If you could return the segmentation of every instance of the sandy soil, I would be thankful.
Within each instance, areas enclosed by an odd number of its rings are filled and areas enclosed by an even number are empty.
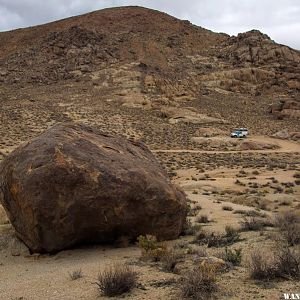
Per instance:
[[[129,263],[138,272],[140,285],[129,294],[124,296],[125,299],[180,299],[179,286],[171,280],[177,280],[181,277],[175,274],[163,272],[159,266],[139,261],[141,253],[137,246],[133,245],[127,248],[116,248],[105,246],[89,246],[61,252],[54,256],[42,255],[30,255],[24,250],[18,252],[10,242],[13,232],[9,224],[2,223],[0,230],[1,245],[0,258],[0,269],[1,273],[0,290],[0,299],[103,299],[94,283],[99,272],[108,266],[117,263]],[[233,212],[237,210],[254,210],[258,208],[232,203],[232,193],[229,198],[225,198],[217,192],[228,190],[242,191],[244,187],[236,186],[234,181],[241,168],[222,168],[205,172],[211,179],[195,181],[192,176],[196,177],[198,173],[197,168],[179,170],[174,181],[184,189],[193,205],[200,205],[201,209],[197,215],[207,215],[210,222],[202,225],[204,229],[210,232],[223,232],[226,225],[238,227],[242,216]],[[246,232],[242,234],[243,240],[233,247],[242,247],[244,252],[244,261],[242,266],[220,276],[219,283],[222,292],[217,295],[217,299],[257,299],[257,297],[265,299],[280,299],[283,291],[294,292],[300,288],[299,282],[285,281],[270,283],[268,289],[263,289],[255,282],[250,280],[247,269],[245,265],[249,251],[260,245],[266,246],[272,243],[266,234],[262,235],[256,233]],[[256,176],[255,182],[266,183],[269,177],[273,176],[278,180],[292,180],[295,171],[291,170],[286,171],[282,170],[272,171],[260,170],[260,174]],[[83,270],[83,277],[74,281],[70,279],[69,273],[79,269]],[[300,200],[300,192],[298,187],[294,190],[293,198]],[[223,206],[230,206],[233,211],[224,211]],[[272,215],[271,211],[260,210],[261,213]],[[209,253],[214,254],[219,249],[208,249]],[[254,169],[244,169],[247,174],[251,174]],[[190,237],[183,237],[180,239],[189,241]],[[171,241],[169,245],[176,243],[176,241]],[[197,190],[197,195],[193,192]],[[192,217],[192,222],[196,217]],[[2,212],[2,221],[4,216]]]
[[[290,134],[300,132],[299,109],[295,102],[299,97],[296,79],[299,73],[298,53],[281,45],[273,44],[257,31],[247,32],[236,39],[222,34],[217,34],[157,12],[133,8],[106,10],[37,27],[13,31],[0,34],[0,161],[14,149],[58,122],[79,121],[113,135],[121,134],[129,138],[141,140],[153,151],[174,182],[186,192],[192,209],[198,205],[202,208],[188,219],[195,225],[198,217],[206,214],[211,222],[201,224],[202,229],[212,232],[223,232],[226,225],[238,227],[243,216],[235,211],[253,211],[268,216],[284,210],[300,211],[300,187],[295,174],[300,171],[300,144],[292,141],[271,138],[276,132],[284,130]],[[104,299],[94,283],[99,272],[114,263],[129,263],[139,273],[138,286],[124,299],[181,299],[179,288],[181,275],[164,272],[159,264],[140,261],[141,251],[136,245],[124,248],[89,246],[61,252],[56,255],[29,255],[28,250],[17,240],[0,204],[0,300],[81,299]],[[278,246],[273,237],[277,229],[267,228],[258,232],[242,232],[240,241],[229,247],[241,247],[243,252],[242,265],[218,276],[219,290],[212,299],[282,299],[282,292],[300,292],[300,282],[279,280],[265,283],[250,280],[247,263],[250,251],[257,246],[264,253]],[[277,149],[249,150],[240,151],[229,137],[231,130],[246,126],[252,135],[244,141],[274,144]],[[269,114],[270,106],[278,104],[280,99],[293,111],[283,116],[281,110]],[[246,60],[237,61],[234,57],[253,57],[254,49],[262,49],[253,69]],[[189,235],[168,243],[170,247],[183,241],[200,251],[202,247],[193,245],[194,235]],[[198,258],[187,253],[178,265],[198,266]],[[79,269],[83,271],[83,278],[71,280],[69,273]],[[206,252],[211,256],[224,249],[210,248]],[[205,132],[219,136],[200,140]],[[166,113],[165,108],[172,108],[174,115]],[[283,66],[276,71],[274,65]],[[254,43],[249,49],[249,40]],[[225,205],[233,210],[224,210]]]

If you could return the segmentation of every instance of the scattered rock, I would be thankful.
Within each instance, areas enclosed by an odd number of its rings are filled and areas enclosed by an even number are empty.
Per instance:
[[[165,107],[161,109],[162,114],[168,118],[171,124],[175,124],[181,122],[196,124],[225,124],[228,122],[225,120],[209,116],[200,113],[195,110],[196,109],[190,108],[167,107],[166,107]]]
[[[203,127],[205,128],[199,128],[197,131],[197,135],[203,137],[211,137],[228,135],[228,132],[225,131],[218,128],[210,128],[212,127],[207,128]]]
[[[237,146],[237,150],[259,150],[274,149],[278,149],[279,147],[278,145],[267,143],[258,142],[258,141],[247,140],[243,142]]]
[[[272,135],[272,137],[276,138],[285,139],[289,139],[290,137],[290,135],[287,130],[281,130],[283,131],[279,131]]]
[[[219,258],[215,257],[204,257],[201,263],[202,267],[203,266],[209,265],[212,266],[217,270],[224,270],[222,269],[226,268],[226,262],[223,260]]]

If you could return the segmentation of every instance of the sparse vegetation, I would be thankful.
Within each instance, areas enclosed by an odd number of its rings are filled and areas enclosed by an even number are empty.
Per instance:
[[[179,259],[182,255],[181,253],[172,249],[167,251],[166,252],[161,258],[161,261],[163,270],[167,271],[168,272],[173,272]]]
[[[250,217],[258,217],[265,218],[267,215],[264,213],[258,212],[260,211],[252,210],[236,210],[232,213],[237,214],[239,214]]]
[[[239,230],[229,225],[228,224],[225,228],[225,237],[226,237],[228,242],[231,243],[233,243],[239,240],[240,239],[239,234]]]
[[[151,235],[148,235],[144,236],[139,236],[138,239],[138,245],[142,250],[142,259],[146,260],[150,260],[155,262],[160,261],[163,256],[167,254],[167,248],[165,244],[159,243],[157,241],[156,237]]]
[[[182,234],[183,235],[193,235],[195,234],[200,230],[202,226],[199,224],[197,224],[193,225],[190,220],[187,220],[187,221],[184,226],[184,228]]]
[[[293,176],[295,178],[300,179],[300,172],[296,172]]]
[[[206,264],[202,266],[196,267],[191,271],[185,274],[181,282],[181,289],[183,298],[188,298],[198,300],[205,300],[211,297],[213,293],[215,293],[218,289],[216,281],[217,280],[216,275],[216,270],[214,266]]]
[[[209,223],[210,221],[207,215],[201,215],[196,218],[196,222],[201,223]]]
[[[227,262],[234,266],[238,266],[241,264],[242,256],[242,248],[232,249],[230,249],[226,247],[224,251],[218,254],[218,256],[226,262]]]
[[[105,134],[129,136],[131,141],[128,147],[122,142],[118,148],[91,140],[85,143],[76,132],[75,141],[67,131],[65,137],[51,153],[60,176],[68,171],[67,186],[73,179],[82,182],[79,194],[66,192],[64,182],[54,178],[48,185],[49,191],[53,190],[63,197],[51,203],[60,205],[63,212],[55,214],[56,225],[65,223],[77,216],[74,205],[64,205],[62,198],[83,201],[104,200],[103,223],[107,217],[107,227],[112,226],[112,238],[124,233],[129,236],[120,236],[112,247],[84,246],[80,250],[51,256],[45,259],[37,254],[26,258],[28,250],[12,243],[16,231],[7,219],[6,212],[0,213],[0,272],[4,273],[0,285],[11,287],[4,290],[3,298],[42,298],[48,295],[59,295],[69,299],[84,298],[93,299],[98,288],[105,297],[163,299],[188,297],[194,299],[224,298],[247,299],[268,299],[287,291],[293,291],[299,282],[275,283],[270,291],[262,290],[263,284],[254,286],[252,280],[245,280],[244,265],[253,246],[257,246],[263,255],[261,260],[257,259],[251,277],[266,280],[274,278],[298,279],[299,269],[297,254],[300,238],[299,220],[295,217],[299,212],[300,165],[297,144],[299,140],[299,52],[273,42],[260,32],[252,31],[233,37],[213,33],[148,9],[132,7],[96,12],[91,15],[38,27],[4,33],[0,47],[0,120],[0,161],[21,144],[26,143],[46,129],[59,122],[81,122],[103,132],[105,141],[110,140]],[[27,185],[15,179],[21,174],[24,178],[35,178],[45,170],[42,156],[21,171],[21,164],[3,169],[9,171],[5,177],[1,175],[7,200],[15,196],[31,216],[24,202],[27,194],[50,197],[52,193],[39,193],[43,180],[26,193]],[[190,196],[188,219],[180,239],[161,243],[153,236],[141,236],[138,241],[139,248],[111,249],[115,246],[126,247],[139,229],[149,225],[149,232],[165,233],[156,236],[176,237],[181,229],[179,219],[186,209],[177,209],[176,197],[181,195],[167,186],[172,183],[177,184]],[[122,157],[127,147],[130,159],[140,155],[144,146],[139,146],[139,139],[146,144],[171,178],[165,185],[162,176],[151,176],[146,167],[156,163],[150,152],[146,153],[146,166],[141,161],[137,168],[129,162],[128,175]],[[96,239],[95,233],[97,214],[90,205],[80,216],[77,229]],[[207,263],[240,266],[226,274],[221,274],[221,284],[226,288],[218,293],[214,266],[202,265]],[[104,152],[102,157],[108,165],[108,172],[92,167],[94,149]],[[79,162],[81,155],[72,165],[73,146],[79,149],[82,144],[87,150],[88,164]],[[241,126],[250,128],[250,136],[246,139],[230,139],[230,131]],[[103,268],[93,292],[89,287],[89,279],[100,260]],[[60,267],[65,280],[49,285],[58,273],[52,271],[62,257],[64,262]],[[19,291],[31,277],[32,269],[41,282],[27,286],[28,290]],[[140,272],[142,283],[137,285],[137,274],[122,264],[126,261]],[[54,235],[41,223],[43,242]],[[119,266],[105,269],[105,263],[117,257]],[[275,211],[280,213],[273,229],[269,218]],[[283,129],[283,141],[270,136]],[[107,190],[97,190],[97,182],[106,184]],[[72,234],[55,234],[56,238],[72,238]],[[126,183],[129,179],[139,187],[129,188]],[[230,226],[242,220],[242,229]],[[279,242],[287,244],[290,248],[280,249]],[[164,205],[168,198],[173,199],[173,205]],[[284,210],[293,210],[293,216],[285,215]],[[159,211],[158,222],[150,217]],[[17,261],[21,269],[10,268]],[[137,286],[131,295],[121,295],[129,291]],[[145,185],[145,192],[134,193]],[[90,228],[84,223],[90,219],[92,224]],[[180,284],[182,296],[176,294]],[[142,205],[144,194],[148,205]],[[160,207],[156,209],[155,201],[159,201]],[[215,256],[219,252],[223,261]],[[156,195],[161,188],[166,190]],[[48,286],[46,295],[43,287]],[[180,275],[163,273],[172,272]]]
[[[240,239],[238,230],[237,230],[230,226],[226,226],[225,229],[225,234],[215,233],[214,232],[210,233],[206,233],[206,232],[202,230],[203,231],[198,232],[194,240],[194,243],[201,245],[205,245],[205,244],[209,247],[220,247],[230,245],[236,242]]]
[[[231,206],[225,205],[221,208],[225,211],[233,211],[233,208]]]
[[[242,221],[240,221],[241,229],[243,231],[257,231],[261,230],[265,227],[273,227],[274,225],[271,220],[254,217],[244,217]]]
[[[160,262],[163,270],[170,272],[173,272],[178,260],[182,256],[182,252],[177,249],[182,249],[186,247],[186,243],[182,245],[178,244],[173,248],[169,249],[165,244],[159,243],[157,242],[156,237],[149,235],[144,236],[139,236],[138,241],[139,246],[142,250],[142,257],[141,255],[142,260],[149,260],[153,262]]]
[[[300,274],[300,257],[299,248],[297,252],[286,247],[282,247],[273,253],[269,251],[265,252],[260,250],[256,250],[252,252],[249,264],[250,276],[251,278],[261,280],[269,280],[277,278],[290,279],[295,278],[299,278]]]
[[[75,270],[69,273],[70,278],[71,280],[75,280],[79,279],[83,277],[83,274],[81,269],[77,269],[79,270]]]
[[[277,215],[275,220],[275,224],[279,229],[282,236],[287,242],[290,246],[296,245],[300,243],[300,216],[295,213],[292,211],[287,211],[285,212]]]
[[[196,216],[197,214],[202,208],[200,205],[195,205],[195,206],[191,208],[191,206],[188,213],[189,216]]]
[[[137,273],[130,267],[126,265],[114,265],[114,266],[106,269],[99,274],[97,282],[95,282],[98,286],[100,290],[102,295],[109,297],[119,296],[132,290],[136,286],[137,280]]]

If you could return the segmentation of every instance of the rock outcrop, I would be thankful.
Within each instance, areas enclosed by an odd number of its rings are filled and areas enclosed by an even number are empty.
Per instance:
[[[156,11],[139,7],[122,7],[97,11],[92,13],[28,29],[0,33],[0,81],[9,84],[50,84],[63,81],[82,82],[94,81],[101,70],[107,76],[114,76],[110,71],[112,66],[119,69],[120,65],[135,62],[140,62],[140,68],[136,68],[132,71],[140,71],[143,75],[138,81],[142,86],[145,78],[152,78],[150,86],[146,86],[144,92],[150,95],[158,93],[170,99],[195,99],[200,91],[205,93],[207,89],[252,94],[269,93],[288,90],[293,93],[298,93],[300,89],[300,77],[299,72],[300,52],[283,45],[277,44],[266,35],[255,29],[232,37],[225,34],[216,33]]]
[[[129,140],[122,137],[114,137],[80,124],[67,123],[56,125],[30,142],[20,147],[6,157],[0,166],[1,201],[18,236],[33,252],[53,252],[68,248],[80,243],[114,242],[118,238],[126,236],[130,239],[134,239],[141,234],[153,234],[160,240],[177,238],[181,232],[186,216],[186,199],[183,193],[171,184],[165,172],[160,166],[150,151],[141,143]]]
[[[297,99],[288,99],[286,100],[282,100],[269,106],[268,111],[269,113],[274,115],[277,119],[289,118],[293,118],[297,119],[300,118],[300,101]]]

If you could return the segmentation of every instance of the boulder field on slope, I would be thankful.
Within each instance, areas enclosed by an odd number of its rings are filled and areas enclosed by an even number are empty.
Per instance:
[[[299,97],[294,99],[284,99],[270,105],[268,109],[268,113],[273,115],[274,117],[278,119],[291,118],[299,119],[300,117],[300,101]]]
[[[171,183],[166,174],[150,151],[143,144],[117,136],[111,136],[81,124],[63,123],[54,126],[28,143],[21,146],[7,156],[0,166],[0,184],[1,188],[0,199],[15,230],[17,235],[29,248],[33,253],[54,252],[68,248],[81,243],[111,243],[122,237],[134,239],[141,234],[153,234],[160,240],[177,238],[181,232],[186,219],[187,208],[185,195]]]
[[[199,113],[198,111],[193,108],[189,107],[182,108],[178,107],[164,107],[162,108],[161,109],[161,113],[164,117],[169,118],[169,123],[172,124],[176,124],[182,122],[186,123],[199,124],[225,124],[229,123],[226,120],[219,118],[208,116],[209,115]]]
[[[237,151],[258,150],[272,150],[281,148],[277,144],[273,143],[268,143],[255,140],[251,139],[243,140],[245,139],[235,139],[222,135],[224,136],[204,137],[193,137],[190,139],[202,148],[202,149],[206,150],[229,151]]]
[[[300,132],[288,132],[288,131],[284,129],[284,130],[279,131],[272,135],[272,137],[282,139],[288,139],[296,141],[300,141]]]

